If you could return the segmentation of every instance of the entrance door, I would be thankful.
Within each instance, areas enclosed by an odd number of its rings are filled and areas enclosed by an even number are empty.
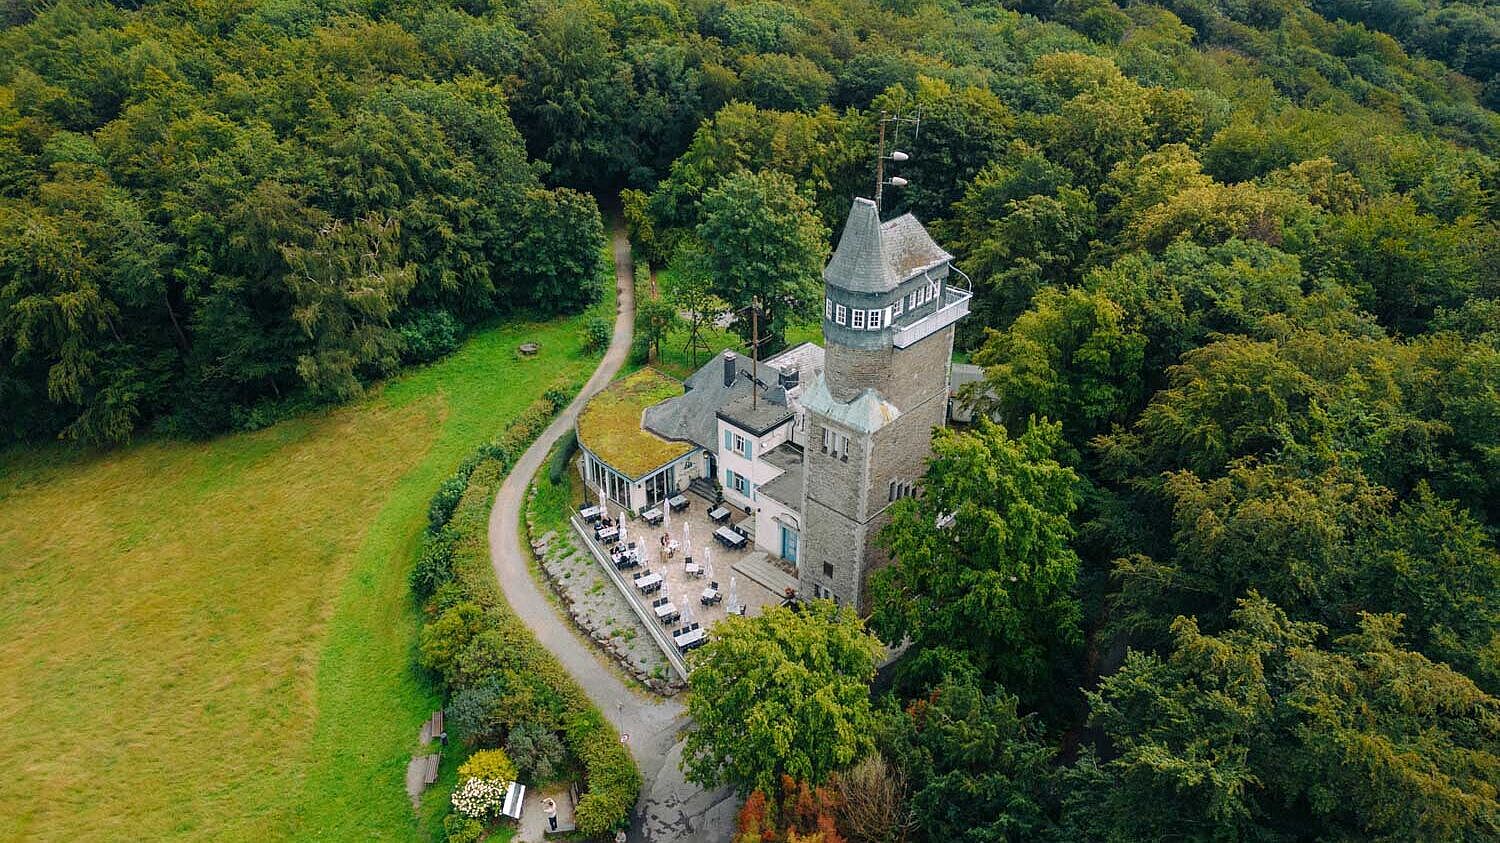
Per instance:
[[[794,563],[798,561],[799,532],[781,524],[781,556],[787,560]]]

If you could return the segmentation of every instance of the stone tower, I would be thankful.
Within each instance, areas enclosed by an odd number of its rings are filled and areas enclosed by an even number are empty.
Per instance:
[[[882,223],[874,201],[856,198],[834,254],[824,271],[825,289],[823,332],[826,349],[823,376],[807,387],[800,401],[807,413],[803,499],[803,543],[799,569],[800,594],[805,597],[830,597],[868,612],[866,585],[869,574],[888,560],[874,539],[888,521],[890,504],[910,493],[924,472],[933,429],[945,423],[954,323],[968,313],[970,291],[949,285],[952,258],[910,213]]]

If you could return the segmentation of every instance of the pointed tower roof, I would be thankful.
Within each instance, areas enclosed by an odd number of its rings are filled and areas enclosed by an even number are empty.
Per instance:
[[[830,285],[854,292],[883,293],[891,291],[908,278],[952,260],[953,256],[938,246],[918,220],[909,213],[881,224],[874,201],[863,197],[855,199],[835,252],[824,271],[825,281]]]

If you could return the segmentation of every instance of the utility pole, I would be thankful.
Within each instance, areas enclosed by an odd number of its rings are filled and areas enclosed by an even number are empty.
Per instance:
[[[876,180],[874,202],[878,213],[881,208],[885,178],[884,179],[885,144],[886,126],[888,121],[889,113],[882,111],[879,123],[876,170]]]
[[[758,362],[759,350],[758,315],[759,311],[758,296],[752,296],[752,385],[751,389],[752,399],[752,409],[758,408]]]

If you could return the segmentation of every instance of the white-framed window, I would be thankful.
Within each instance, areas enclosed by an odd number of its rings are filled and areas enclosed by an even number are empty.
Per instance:
[[[934,300],[938,298],[939,290],[939,282],[935,280],[928,282],[927,288],[928,292],[928,297],[930,300]]]
[[[866,311],[862,309],[854,309],[852,312],[852,318],[850,327],[855,330],[863,330],[865,326],[865,321]]]
[[[845,306],[841,304],[837,304],[835,307],[835,322],[840,325],[846,324],[846,315],[847,311]]]
[[[867,323],[869,330],[878,330],[882,327],[884,311],[881,308],[869,311]]]
[[[892,307],[892,318],[899,317],[904,311],[905,296],[897,299]]]
[[[752,442],[739,434],[734,434],[732,449],[747,459],[752,458]]]
[[[747,478],[729,469],[725,469],[725,486],[734,490],[745,496],[749,496],[751,487]]]
[[[833,304],[831,299],[825,297],[825,319],[831,320],[833,317]]]
[[[849,449],[849,440],[847,436],[829,427],[825,426],[823,430],[823,452],[847,461]]]

